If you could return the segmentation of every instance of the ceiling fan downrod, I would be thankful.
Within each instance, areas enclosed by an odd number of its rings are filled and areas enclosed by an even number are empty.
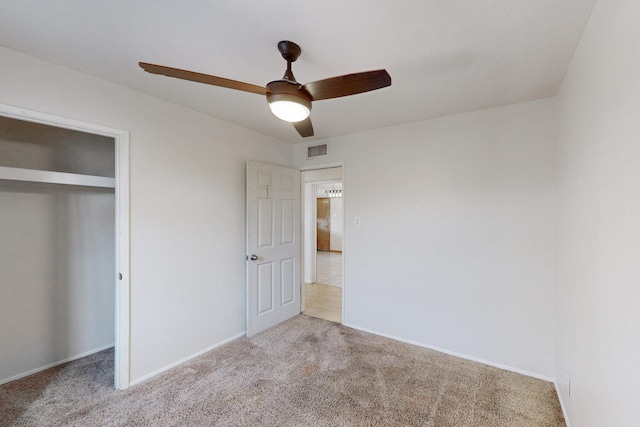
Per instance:
[[[284,80],[286,80],[297,83],[297,82],[292,72],[291,64],[297,60],[301,53],[301,49],[296,43],[289,41],[280,41],[278,44],[278,49],[283,57],[287,63],[287,69],[283,77]]]

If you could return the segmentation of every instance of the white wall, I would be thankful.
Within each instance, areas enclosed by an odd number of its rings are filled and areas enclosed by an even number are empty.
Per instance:
[[[342,251],[343,247],[342,243],[343,239],[343,198],[330,198],[330,214],[331,218],[330,229],[330,251]]]
[[[558,175],[556,312],[557,322],[556,345],[556,375],[564,404],[573,427],[598,426],[637,426],[640,413],[640,245],[640,3],[636,0],[598,0],[561,88],[558,105],[560,122],[558,160]],[[566,392],[567,372],[571,380],[571,396]]]
[[[366,132],[328,140],[329,156],[315,160],[306,160],[306,144],[295,145],[295,165],[302,168],[344,161],[345,211],[345,324],[442,349],[548,378],[553,378],[553,248],[555,100],[533,102]],[[354,227],[354,216],[361,217],[361,227]]]
[[[0,99],[1,103],[130,131],[131,273],[131,379],[135,381],[245,331],[245,161],[249,159],[285,165],[292,165],[291,148],[289,144],[83,74],[0,47]]]
[[[0,360],[0,383],[34,370],[71,358],[111,346],[114,342],[115,258],[115,200],[113,190],[5,182],[0,182],[0,268],[3,283],[0,287],[0,341],[2,349]]]

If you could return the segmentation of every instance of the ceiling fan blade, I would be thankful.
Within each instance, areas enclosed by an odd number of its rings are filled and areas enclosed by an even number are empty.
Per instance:
[[[369,71],[334,77],[305,84],[303,87],[312,96],[312,100],[319,100],[328,99],[352,95],[383,88],[391,85],[391,78],[385,69]]]
[[[266,95],[268,91],[266,88],[251,84],[224,78],[195,72],[158,65],[141,62],[139,62],[140,67],[150,73],[191,81],[207,84],[254,93],[262,95]]]
[[[302,137],[309,137],[314,135],[313,127],[310,119],[309,117],[304,120],[297,122],[291,123],[293,124],[295,128]]]

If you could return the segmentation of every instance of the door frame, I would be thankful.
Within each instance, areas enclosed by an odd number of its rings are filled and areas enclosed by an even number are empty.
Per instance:
[[[302,189],[302,198],[303,202],[301,211],[302,219],[302,238],[303,242],[302,267],[302,278],[303,284],[315,282],[317,278],[316,267],[316,256],[312,255],[309,258],[309,273],[311,278],[311,282],[307,282],[306,278],[307,274],[307,259],[306,255],[307,251],[312,254],[317,252],[317,209],[314,209],[317,190],[317,184],[313,182],[306,183],[301,181]],[[307,218],[307,205],[312,207]],[[307,237],[307,227],[310,234]],[[304,301],[302,301],[303,305],[304,310]]]
[[[337,164],[312,166],[300,169],[302,176],[305,172],[336,168],[342,168],[342,179],[320,179],[307,182],[301,178],[301,189],[302,193],[301,202],[301,214],[302,257],[301,268],[302,272],[301,289],[301,311],[305,310],[305,288],[307,272],[307,265],[306,252],[307,246],[310,242],[312,255],[310,260],[311,276],[315,282],[317,278],[316,274],[317,240],[316,230],[317,214],[315,208],[311,210],[310,224],[307,224],[307,215],[306,202],[310,196],[315,201],[318,184],[341,182],[343,187],[343,210],[342,214],[343,224],[342,249],[342,299],[341,303],[342,319],[342,324],[345,324],[345,306],[346,294],[345,271],[346,261],[345,254],[347,250],[347,246],[345,214],[346,210],[345,190],[345,167],[343,163],[335,163]],[[310,234],[309,238],[311,242],[307,241],[306,227],[310,226]],[[310,204],[315,207],[315,203]]]
[[[115,349],[114,388],[119,389],[125,389],[129,387],[130,381],[130,210],[129,167],[129,132],[122,130],[59,116],[34,111],[4,104],[0,104],[0,116],[93,134],[114,138],[115,144],[115,246],[116,250],[115,293]]]

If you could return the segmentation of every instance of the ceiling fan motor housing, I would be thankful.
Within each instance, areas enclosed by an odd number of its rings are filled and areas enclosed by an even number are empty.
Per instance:
[[[304,105],[311,111],[311,103],[312,99],[310,94],[298,83],[287,80],[276,80],[267,84],[267,90],[269,91],[266,96],[269,103],[280,101],[289,101]]]

